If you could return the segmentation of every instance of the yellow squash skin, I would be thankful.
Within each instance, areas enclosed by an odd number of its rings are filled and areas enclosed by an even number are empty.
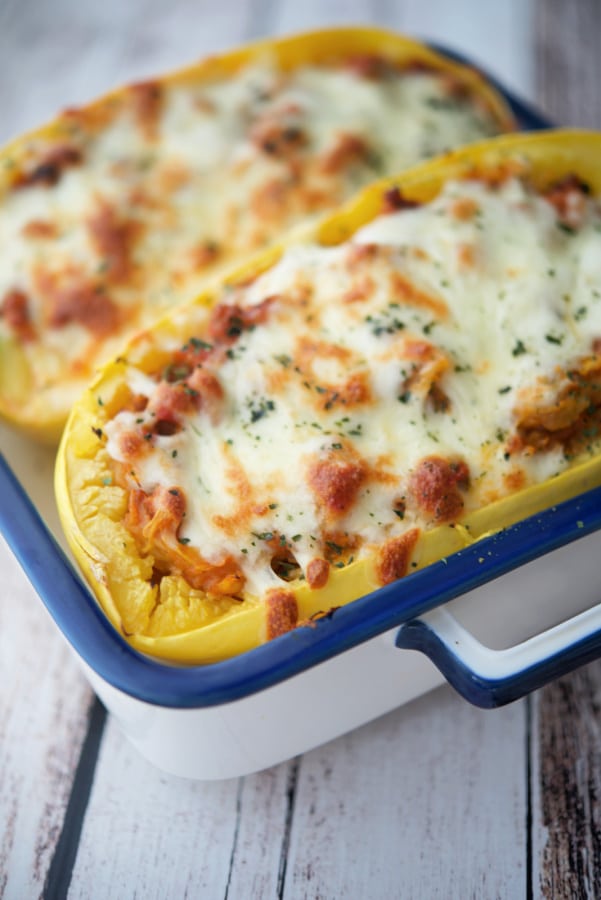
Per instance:
[[[209,59],[156,80],[157,85],[202,85],[233,76],[241,68],[267,56],[287,71],[306,64],[320,64],[355,55],[379,54],[402,66],[406,62],[414,62],[450,74],[468,89],[491,113],[501,132],[514,130],[515,123],[511,112],[501,97],[472,69],[444,58],[422,45],[399,35],[375,28],[342,28],[312,32],[279,39],[260,41]],[[57,399],[51,402],[37,390],[34,371],[20,341],[10,338],[0,338],[0,416],[38,440],[53,444],[57,444],[69,411],[69,403]],[[59,146],[72,135],[73,119],[67,114],[62,114],[43,128],[15,140],[0,151],[0,204],[11,186],[11,172],[26,160],[37,141]],[[112,92],[80,110],[93,129],[95,121],[102,122],[103,110],[118,109],[125,101],[125,88]],[[123,338],[128,337],[140,327],[146,327],[149,319],[144,320],[123,331]],[[71,376],[65,371],[57,375],[57,384],[69,386]],[[100,362],[104,363],[110,358],[109,353],[100,354]],[[176,303],[192,298],[186,296],[177,298]],[[207,269],[214,276],[217,265]]]
[[[137,649],[154,656],[183,663],[208,663],[239,654],[265,641],[266,621],[265,605],[257,597],[239,601],[203,599],[199,592],[190,590],[180,578],[173,581],[173,619],[196,623],[183,633],[148,637],[139,630],[155,603],[156,589],[151,586],[152,559],[139,557],[133,539],[121,522],[126,506],[126,492],[110,483],[109,457],[96,433],[118,409],[127,391],[124,378],[125,360],[147,371],[155,371],[168,357],[167,347],[178,346],[199,330],[218,291],[206,292],[191,304],[180,308],[131,342],[122,358],[110,363],[72,411],[59,451],[56,472],[57,501],[66,536],[74,554],[111,622]],[[505,166],[525,173],[541,189],[568,173],[576,174],[601,194],[601,133],[560,131],[528,136],[507,136],[460,150],[366,189],[345,207],[303,235],[295,234],[285,244],[271,249],[229,275],[225,283],[234,284],[267,269],[278,260],[286,246],[308,240],[331,246],[344,240],[380,213],[383,190],[397,185],[408,200],[431,201],[448,179],[489,173]],[[462,518],[453,529],[445,525],[421,533],[412,560],[420,568],[536,512],[553,505],[601,483],[601,458],[595,457],[575,465],[545,483],[528,488]],[[325,588],[312,591],[305,582],[288,583],[296,596],[300,621],[347,603],[378,587],[374,560],[368,557],[354,562],[342,569],[333,569]]]

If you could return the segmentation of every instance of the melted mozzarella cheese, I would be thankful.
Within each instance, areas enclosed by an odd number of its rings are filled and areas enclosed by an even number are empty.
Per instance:
[[[470,486],[464,497],[466,513],[511,492],[511,476],[519,469],[522,485],[542,481],[570,465],[560,447],[542,452],[507,452],[507,439],[515,430],[519,394],[544,381],[586,355],[601,331],[601,218],[592,200],[579,233],[561,231],[553,207],[517,179],[494,190],[478,181],[451,183],[428,205],[379,217],[345,244],[332,248],[310,245],[293,246],[273,268],[236,293],[236,303],[250,308],[270,297],[276,298],[265,322],[243,332],[216,370],[225,395],[220,416],[213,422],[203,410],[187,415],[183,432],[156,439],[153,448],[135,463],[136,479],[145,491],[178,485],[188,500],[180,535],[214,564],[231,554],[239,563],[251,594],[261,595],[270,584],[282,583],[270,567],[274,535],[287,545],[305,573],[309,560],[326,555],[332,531],[353,536],[358,556],[411,527],[431,527],[427,513],[409,503],[401,522],[394,503],[407,497],[411,474],[425,457],[461,458],[469,465]],[[311,486],[310,467],[319,459],[336,460],[336,453],[360,457],[369,473],[345,513],[332,519]],[[418,386],[413,351],[428,348],[443,365],[436,383],[443,389],[449,408],[437,409]],[[107,425],[109,455],[123,461],[119,440],[132,426],[131,413],[122,412]],[[351,376],[362,380],[370,395],[360,403],[336,390]],[[131,370],[131,392],[152,395],[153,385]],[[475,214],[462,220],[455,214],[458,201],[471,203]],[[409,299],[393,287],[400,276],[415,290]],[[367,277],[371,288],[353,300],[352,290]],[[249,504],[241,502],[240,471],[249,490]]]
[[[499,128],[488,113],[468,100],[450,97],[444,77],[431,72],[399,72],[379,80],[363,78],[349,70],[305,65],[285,75],[268,61],[245,68],[227,81],[162,85],[155,132],[150,136],[136,119],[135,92],[107,103],[104,124],[87,123],[85,109],[62,141],[81,152],[82,162],[65,168],[53,185],[33,183],[4,193],[0,215],[0,304],[9,291],[19,290],[27,296],[27,313],[38,337],[21,342],[33,375],[34,395],[66,412],[92,370],[117,352],[123,336],[153,321],[159,312],[196,294],[209,270],[278,236],[283,228],[331,207],[378,174],[392,173],[436,152],[494,133]],[[104,292],[119,312],[118,333],[100,334],[70,314],[53,323],[53,299],[41,285],[40,272],[56,278],[55,295],[77,282],[78,303],[85,304],[86,288]],[[125,242],[115,252],[126,254],[131,272],[116,282],[107,281],[107,261],[89,226],[102,204],[111,209],[116,228],[107,244]],[[254,135],[256,128],[269,122],[293,125],[303,137],[293,159],[266,149]],[[346,134],[365,141],[366,153],[342,162],[336,170],[323,170],[322,160]],[[55,233],[36,236],[27,233],[28,224],[50,223]],[[27,151],[40,160],[55,145],[39,141]],[[14,338],[10,322],[0,315],[0,340]],[[120,229],[132,228],[131,241]]]

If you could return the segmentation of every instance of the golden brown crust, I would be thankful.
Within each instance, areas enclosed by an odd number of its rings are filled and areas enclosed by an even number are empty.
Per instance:
[[[381,584],[388,584],[407,575],[412,555],[420,534],[420,528],[413,528],[401,535],[391,539],[384,543],[378,552],[377,565],[377,575]]]
[[[315,558],[308,563],[306,575],[307,581],[311,589],[318,589],[324,587],[328,580],[330,572],[330,566],[327,560],[320,558]]]
[[[266,607],[266,636],[269,641],[294,629],[298,623],[298,607],[295,595],[291,590],[276,588],[268,591],[265,599]]]

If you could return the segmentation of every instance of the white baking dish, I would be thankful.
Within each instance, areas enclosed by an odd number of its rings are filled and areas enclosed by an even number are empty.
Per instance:
[[[469,700],[488,707],[507,702],[601,653],[601,606],[593,605],[599,600],[596,552],[601,524],[601,487],[514,526],[463,551],[335,611],[331,615],[236,658],[208,666],[179,667],[141,656],[115,632],[63,553],[51,491],[51,454],[0,428],[0,492],[0,527],[65,638],[76,652],[93,687],[134,744],[153,763],[174,774],[203,779],[227,778],[259,770],[325,742],[406,702],[444,681],[443,673]],[[523,128],[543,127],[544,121],[506,94]],[[438,669],[416,648],[424,651],[437,663]]]
[[[404,647],[424,648],[468,699],[489,707],[514,699],[553,677],[601,654],[601,605],[588,609],[598,598],[597,554],[601,521],[601,487],[559,505],[340,609],[334,614],[233,659],[208,666],[178,667],[144,657],[131,648],[112,628],[7,465],[0,456],[1,528],[58,626],[79,657],[93,687],[134,744],[152,763],[175,774],[200,779],[227,778],[258,770],[305,751],[386,712],[441,683],[444,678],[426,657]],[[529,637],[518,649],[498,649]],[[486,649],[472,634],[497,649]]]

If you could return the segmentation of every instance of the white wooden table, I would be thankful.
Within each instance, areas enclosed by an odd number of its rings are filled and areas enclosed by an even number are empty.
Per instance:
[[[594,664],[509,707],[495,712],[476,711],[444,687],[343,738],[260,774],[221,783],[194,783],[161,774],[137,755],[96,700],[7,547],[0,543],[0,894],[18,900],[36,897],[147,898],[468,898],[601,897],[601,664]],[[42,122],[62,106],[80,103],[122,81],[147,76],[255,36],[342,22],[375,22],[438,41],[465,53],[562,123],[601,127],[601,4],[595,0],[453,0],[169,0],[105,0],[95,4],[72,0],[0,0],[0,141]],[[38,478],[28,486],[50,520],[54,522],[49,489],[52,455],[39,449]],[[19,469],[19,441],[1,429],[0,445]]]

